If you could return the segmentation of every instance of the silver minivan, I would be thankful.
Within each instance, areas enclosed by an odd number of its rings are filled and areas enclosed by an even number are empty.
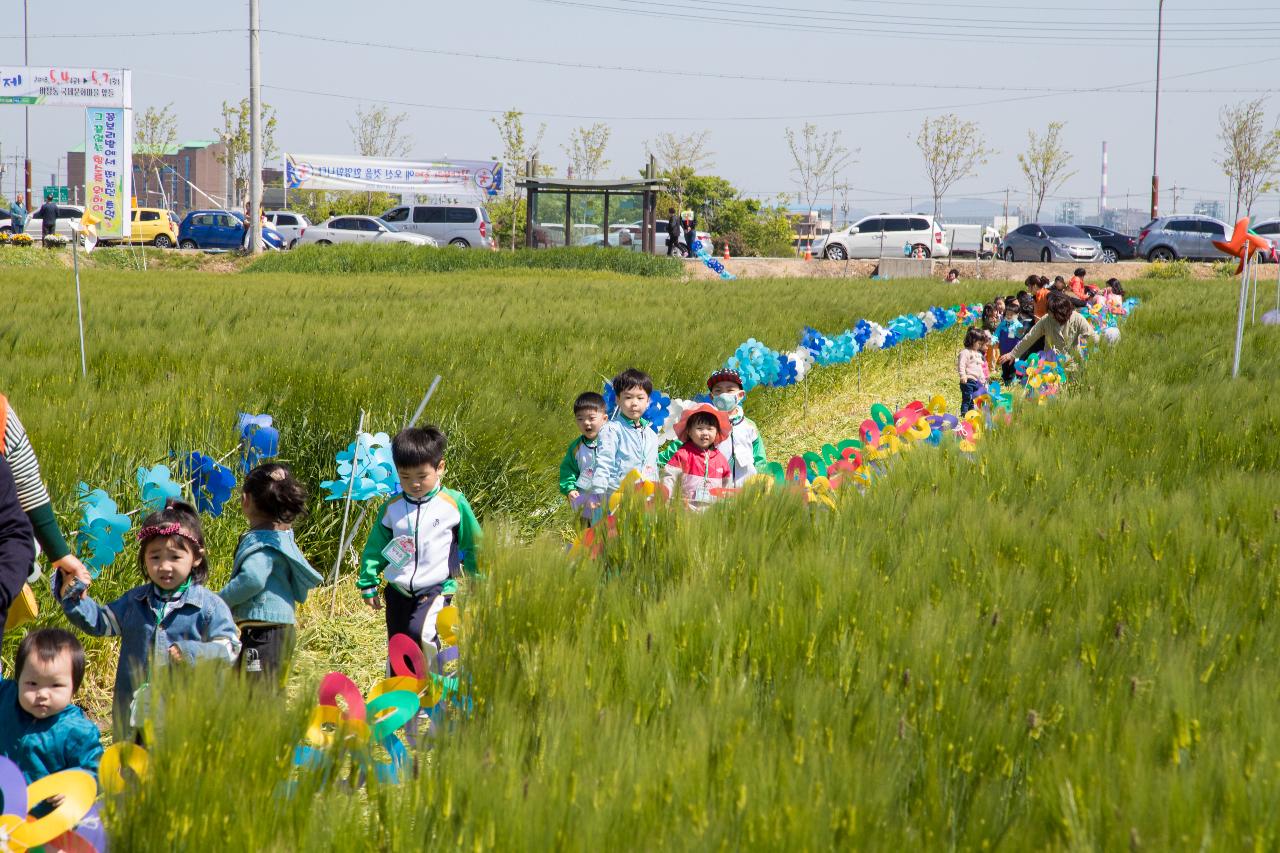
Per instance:
[[[488,249],[492,247],[492,230],[487,209],[478,205],[403,205],[384,212],[379,218],[398,227],[401,231],[418,234],[432,238],[441,246],[448,245],[459,248],[475,247]]]

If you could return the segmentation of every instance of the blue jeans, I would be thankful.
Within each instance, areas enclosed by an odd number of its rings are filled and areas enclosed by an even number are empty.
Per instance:
[[[974,401],[974,397],[978,392],[982,384],[975,380],[968,380],[960,383],[961,399],[960,413],[962,417],[975,407]]]

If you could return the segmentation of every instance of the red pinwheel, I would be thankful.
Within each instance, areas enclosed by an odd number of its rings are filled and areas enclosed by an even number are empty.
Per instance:
[[[1243,270],[1245,261],[1256,252],[1265,252],[1270,251],[1272,245],[1266,239],[1249,231],[1249,217],[1244,217],[1236,222],[1231,239],[1227,241],[1212,241],[1214,246],[1223,252],[1241,260],[1235,273],[1239,275]]]

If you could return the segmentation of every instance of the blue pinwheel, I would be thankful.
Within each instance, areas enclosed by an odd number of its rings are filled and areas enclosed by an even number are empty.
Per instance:
[[[650,398],[650,403],[643,416],[650,422],[650,428],[655,432],[661,432],[668,418],[672,398],[668,395],[659,390],[655,389]]]
[[[817,356],[831,343],[831,339],[811,327],[806,326],[803,331],[800,345]]]
[[[234,472],[214,459],[200,452],[190,452],[181,462],[182,476],[190,481],[195,505],[198,511],[206,512],[215,517],[221,516],[224,504],[230,497],[236,481]]]
[[[273,418],[267,414],[257,414],[239,413],[237,428],[240,438],[241,447],[240,468],[242,472],[247,472],[260,463],[264,459],[279,455],[279,431],[273,427]]]
[[[179,500],[181,496],[181,484],[172,480],[171,472],[168,466],[162,464],[149,468],[142,466],[138,468],[136,477],[143,508],[150,512],[155,512],[163,509],[169,500]]]
[[[357,440],[336,455],[338,479],[320,483],[321,487],[329,491],[325,500],[343,500],[349,492],[353,500],[362,501],[375,497],[387,497],[398,494],[401,490],[397,473],[391,454],[391,438],[385,433],[360,433]]]
[[[778,387],[784,387],[792,385],[796,383],[798,379],[797,363],[788,355],[784,354],[777,355],[778,365],[777,374],[772,384]]]
[[[131,525],[130,518],[119,512],[116,504],[103,489],[91,489],[85,482],[79,482],[77,492],[82,513],[82,518],[77,537],[80,544],[89,550],[83,561],[94,577],[105,567],[111,565],[124,546],[124,537]]]

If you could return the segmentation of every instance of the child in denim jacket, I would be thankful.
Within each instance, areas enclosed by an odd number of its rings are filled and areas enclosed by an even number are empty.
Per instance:
[[[240,650],[238,634],[230,612],[223,600],[203,586],[208,573],[208,564],[200,520],[193,506],[172,500],[164,509],[147,517],[137,535],[139,545],[138,564],[148,581],[104,605],[87,595],[87,586],[62,568],[53,579],[53,592],[72,624],[91,636],[121,636],[120,656],[115,683],[113,710],[117,731],[124,731],[135,695],[151,666],[164,666],[210,659],[234,663]]]

